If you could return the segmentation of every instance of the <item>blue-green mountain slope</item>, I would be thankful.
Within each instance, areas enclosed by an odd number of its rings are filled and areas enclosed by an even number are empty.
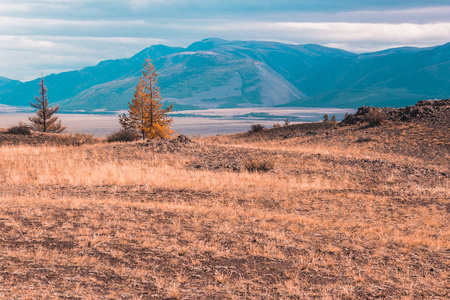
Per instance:
[[[80,70],[45,76],[45,82],[49,91],[50,102],[60,104],[62,111],[77,110],[91,111],[98,110],[111,111],[125,109],[132,96],[146,58],[151,58],[158,72],[161,93],[165,101],[174,103],[176,108],[201,108],[263,106],[315,106],[358,107],[363,105],[400,106],[412,104],[421,99],[450,97],[450,44],[427,48],[400,48],[359,55],[345,51],[316,45],[292,45],[270,42],[248,41],[227,41],[219,39],[207,39],[195,43],[186,48],[177,48],[160,45],[150,47],[130,58],[104,61],[95,66]],[[37,93],[39,79],[23,83],[0,78],[0,104],[19,106],[28,105]]]

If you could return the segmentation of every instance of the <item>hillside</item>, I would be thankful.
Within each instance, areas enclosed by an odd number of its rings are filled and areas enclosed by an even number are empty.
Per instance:
[[[0,298],[42,299],[51,297],[77,299],[82,295],[87,298],[168,299],[439,299],[449,299],[448,260],[450,244],[449,212],[450,154],[449,126],[450,104],[449,100],[422,103],[402,109],[383,109],[388,118],[379,126],[369,127],[364,118],[368,109],[360,108],[355,124],[323,123],[305,123],[253,132],[191,140],[183,138],[107,144],[102,140],[89,139],[85,145],[73,143],[73,139],[52,134],[37,134],[11,137],[0,130],[0,264]],[[251,171],[254,166],[265,166],[259,171]]]
[[[449,98],[450,90],[450,44],[428,48],[400,48],[359,55],[341,50],[315,45],[293,45],[270,42],[246,41],[227,41],[219,39],[208,39],[194,43],[186,48],[177,48],[160,45],[150,47],[130,58],[104,61],[95,66],[80,70],[46,76],[45,81],[48,88],[50,102],[60,104],[62,111],[77,110],[91,111],[104,109],[110,111],[125,109],[132,96],[144,59],[150,56],[159,74],[161,92],[166,101],[175,103],[175,109],[214,108],[253,106],[301,106],[356,107],[367,105],[399,107],[412,104],[421,99]],[[36,93],[39,79],[27,83],[0,81],[0,104],[26,106]]]
[[[20,84],[21,84],[21,82],[16,80],[8,79],[10,78],[2,77],[0,75],[0,90],[6,90],[16,86]]]

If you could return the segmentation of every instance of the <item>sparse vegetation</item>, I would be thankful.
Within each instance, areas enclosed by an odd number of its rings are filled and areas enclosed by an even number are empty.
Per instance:
[[[385,122],[375,127],[367,127],[365,123],[343,126],[319,122],[265,130],[256,135],[247,133],[190,140],[184,137],[115,144],[101,143],[62,147],[52,142],[66,135],[35,133],[31,136],[11,135],[0,129],[0,259],[1,265],[0,298],[9,299],[79,298],[129,298],[262,299],[295,299],[448,298],[448,250],[450,246],[449,208],[450,203],[449,122],[441,117],[430,121],[420,119],[416,122]],[[270,171],[246,171],[246,161],[273,162]],[[46,147],[36,147],[37,136],[40,141],[47,139]],[[377,141],[355,143],[357,137]]]
[[[261,124],[252,124],[251,127],[250,131],[254,133],[261,132],[264,130],[265,126]]]
[[[323,117],[323,122],[328,123],[329,122],[329,118],[328,114],[324,114]]]
[[[330,121],[334,123],[336,123],[337,122],[336,117],[334,114],[333,116],[332,116]]]
[[[286,118],[284,121],[284,127],[285,127],[289,126],[291,122],[289,118]]]
[[[114,132],[111,134],[107,136],[107,141],[110,142],[130,142],[135,141],[140,139],[140,137],[136,132],[131,130],[121,129],[121,130]]]
[[[23,123],[18,124],[20,125],[14,126],[13,126],[7,129],[7,133],[9,134],[24,135],[31,135],[31,128],[25,124]]]
[[[92,134],[75,133],[75,134],[71,133],[70,134],[66,134],[64,135],[64,139],[61,139],[61,141],[64,141],[63,144],[69,146],[73,146],[90,145],[95,144],[99,142],[98,139],[94,138]]]
[[[37,132],[32,132],[32,134],[8,134],[9,128],[3,132],[0,129],[0,146],[13,145],[43,146],[75,146],[90,145],[100,143],[102,143],[103,139],[98,139],[89,134],[74,133],[64,134],[47,133]]]
[[[386,119],[386,116],[380,109],[376,108],[371,108],[371,109],[367,115],[366,119],[369,124],[369,126],[378,126],[382,124]]]
[[[272,159],[262,158],[251,158],[246,161],[244,165],[245,165],[245,169],[250,172],[267,172],[273,170],[274,166],[274,162]]]
[[[273,128],[281,128],[281,125],[278,123],[274,123],[273,126]]]

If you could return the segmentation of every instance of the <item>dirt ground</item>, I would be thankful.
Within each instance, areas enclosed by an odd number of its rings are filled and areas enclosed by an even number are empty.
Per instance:
[[[0,298],[11,299],[334,299],[448,299],[450,295],[450,188],[450,143],[447,120],[421,120],[407,122],[388,120],[379,126],[369,127],[364,123],[345,125],[334,123],[301,124],[255,132],[190,140],[185,138],[108,144],[101,140],[73,143],[37,134],[23,138],[0,133]],[[262,171],[249,172],[249,165],[266,166]]]

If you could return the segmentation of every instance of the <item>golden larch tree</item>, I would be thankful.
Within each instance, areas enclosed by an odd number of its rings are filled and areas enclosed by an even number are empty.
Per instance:
[[[121,115],[119,121],[124,130],[130,130],[138,132],[142,137],[142,139],[169,138],[173,132],[170,127],[173,119],[167,115],[173,108],[172,104],[163,108],[162,98],[159,93],[160,89],[157,85],[157,73],[150,59],[146,59],[142,73],[142,75],[137,86],[131,104],[129,101],[129,117],[125,114]]]

